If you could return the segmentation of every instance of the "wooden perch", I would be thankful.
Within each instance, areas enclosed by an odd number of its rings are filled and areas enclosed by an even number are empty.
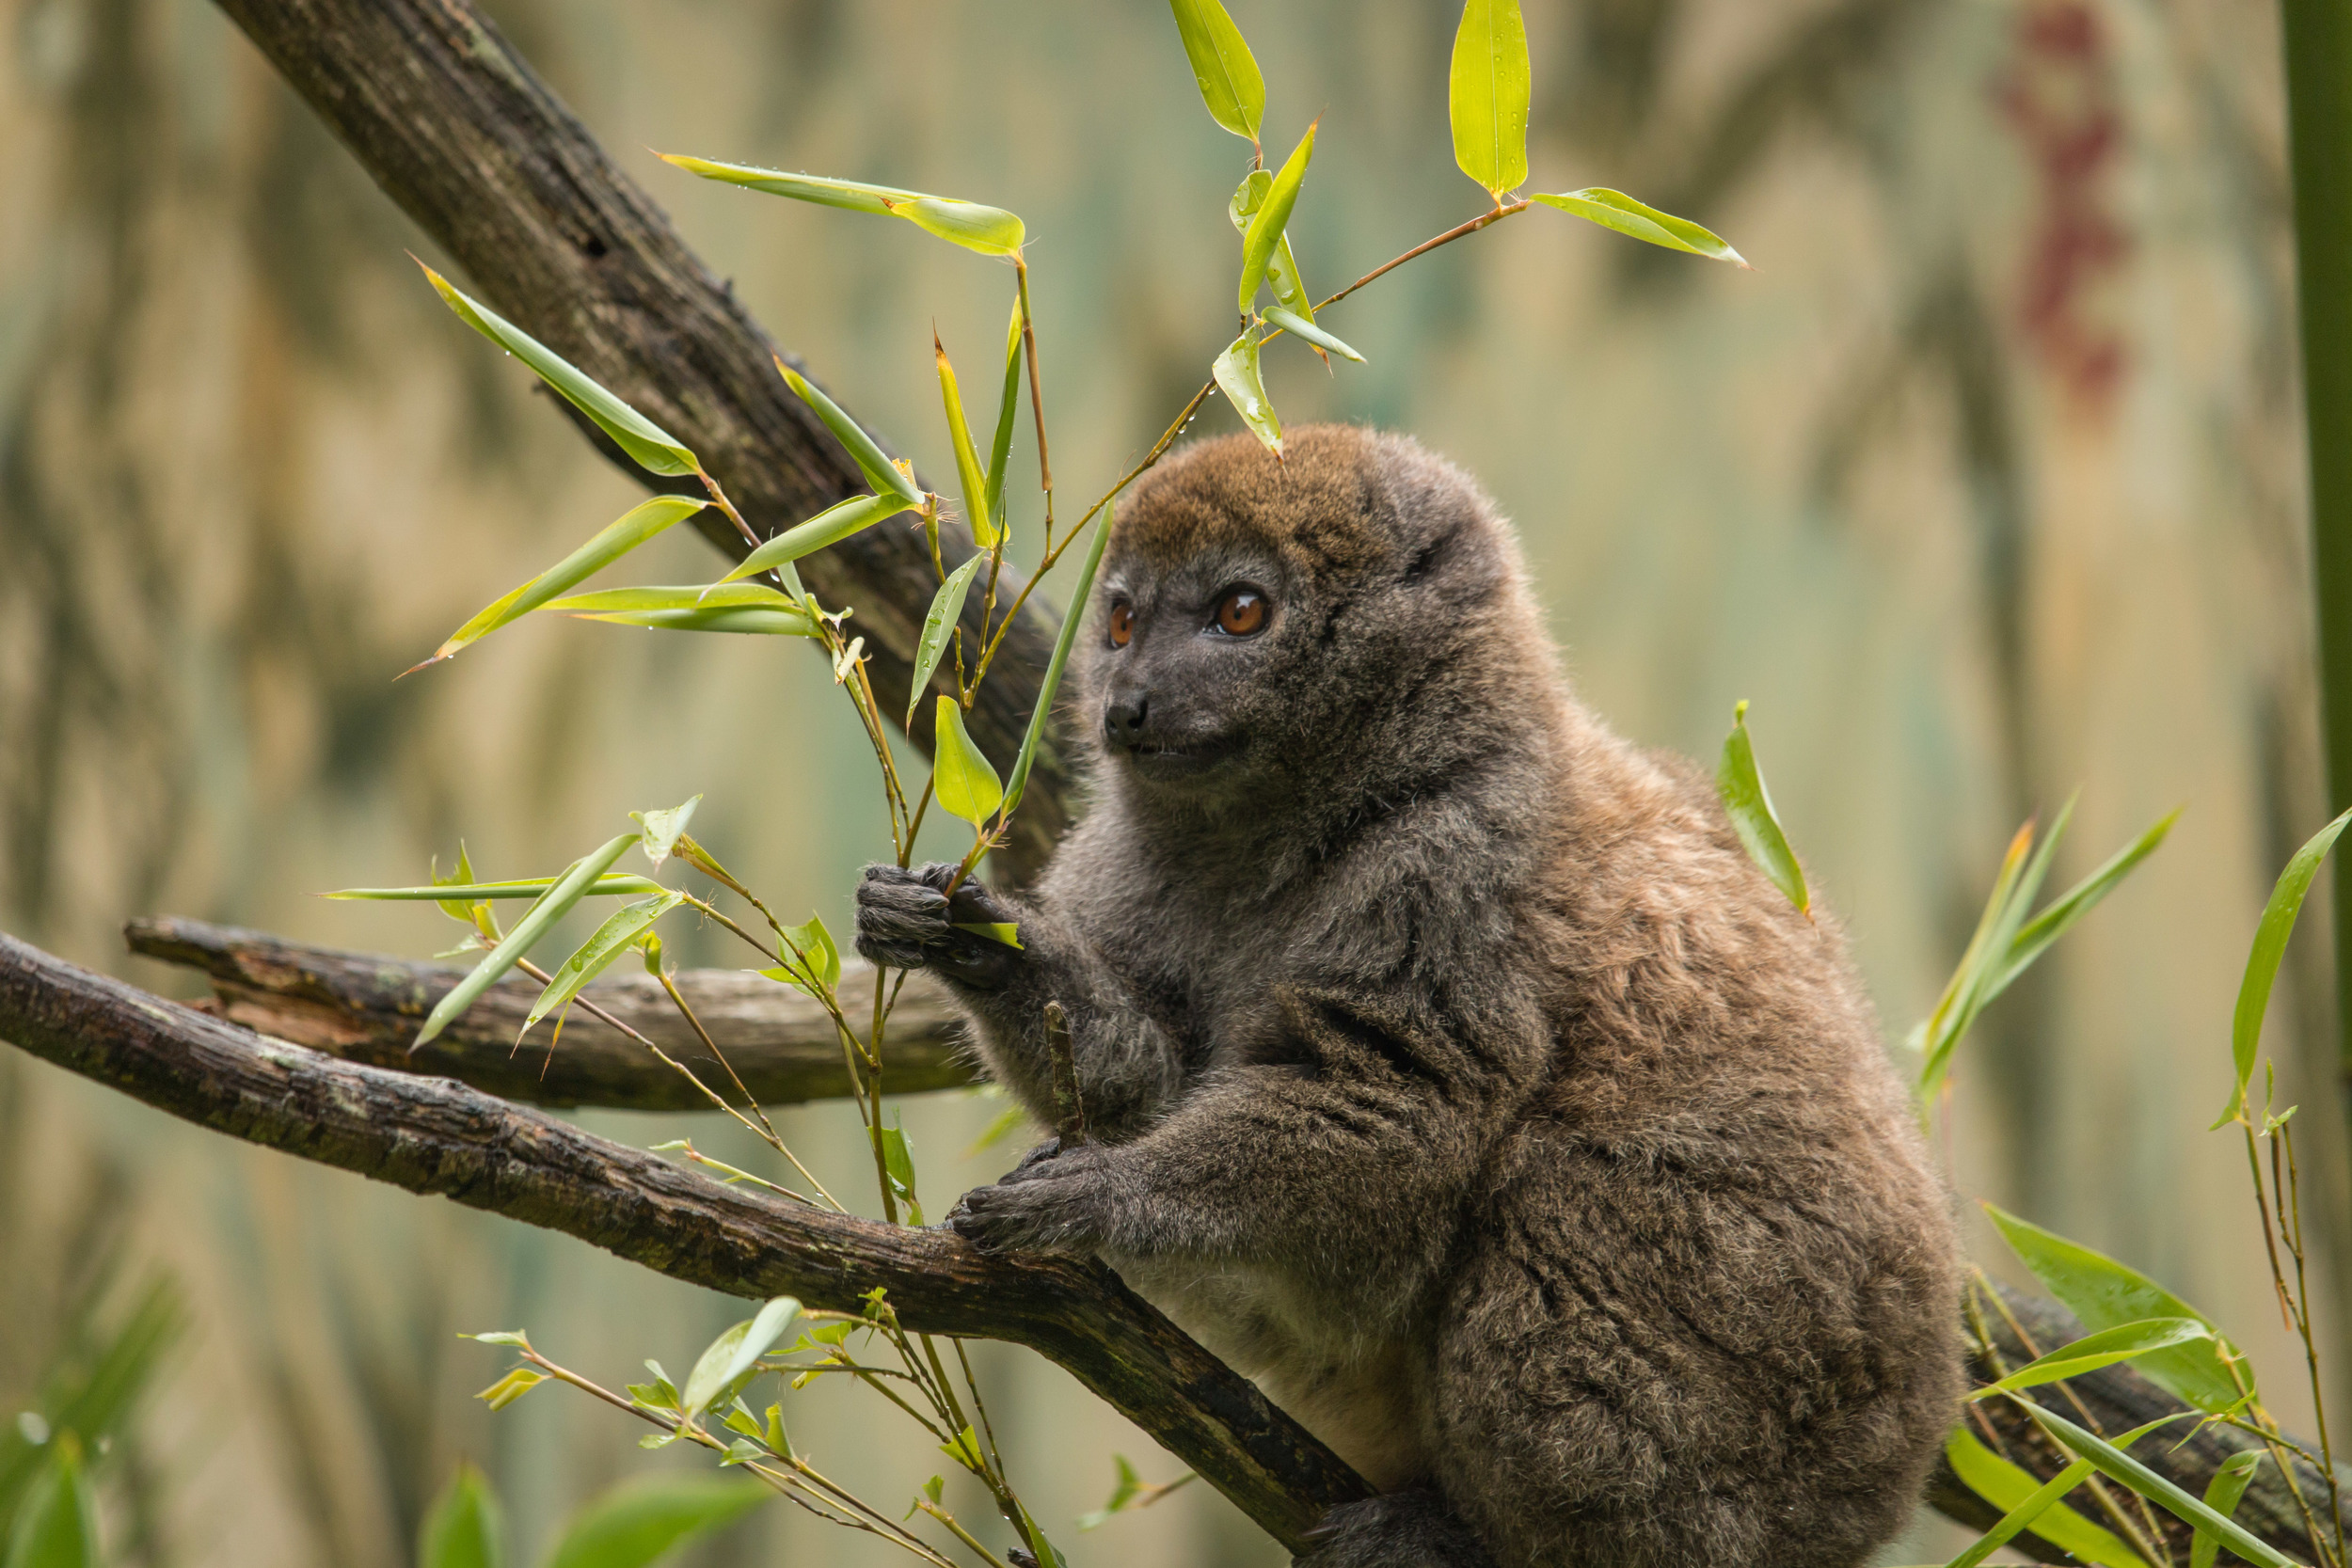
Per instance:
[[[409,1055],[420,1023],[466,972],[466,966],[300,945],[254,931],[164,916],[133,921],[124,929],[132,952],[203,971],[212,982],[217,1014],[260,1032],[342,1058],[404,1072],[451,1077],[501,1098],[540,1105],[692,1111],[708,1107],[699,1090],[626,1035],[575,1008],[554,1047],[552,1020],[543,1022],[519,1052],[514,1042],[540,986],[516,974],[493,987],[439,1038]],[[744,970],[682,971],[680,989],[753,1096],[769,1105],[846,1096],[850,1092],[840,1039],[824,1011],[801,992]],[[974,1070],[955,1043],[955,1016],[939,984],[921,974],[908,976],[892,1017],[883,1079],[885,1093],[909,1093],[970,1085]],[[584,995],[691,1066],[713,1086],[725,1081],[657,981],[643,973],[592,982]],[[844,990],[856,995],[870,987],[870,970],[853,960],[844,966]]]
[[[349,150],[383,191],[450,255],[480,297],[691,447],[757,531],[770,536],[868,486],[844,451],[786,387],[771,362],[779,348],[496,28],[466,0],[219,0],[222,8]],[[922,531],[885,523],[800,562],[802,578],[827,606],[853,606],[882,712],[906,712],[915,644],[937,582]],[[982,749],[1003,768],[1016,755],[1056,632],[1052,621],[1033,607],[1015,622],[966,722]],[[1049,736],[1038,755],[999,869],[1018,881],[1034,872],[1069,821],[1069,767]],[[696,526],[734,559],[747,548],[716,511],[705,511]],[[962,523],[943,526],[940,548],[951,569],[974,551]],[[975,594],[963,612],[968,638],[978,636],[981,599]],[[911,739],[928,751],[927,723]],[[604,519],[580,522],[577,538]]]

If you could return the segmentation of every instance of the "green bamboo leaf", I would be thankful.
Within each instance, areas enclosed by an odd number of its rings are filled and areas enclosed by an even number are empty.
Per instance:
[[[1963,1426],[1955,1428],[1946,1443],[1946,1457],[1963,1482],[1990,1504],[2005,1511],[2018,1510],[2033,1498],[2045,1483],[1984,1446]],[[2061,1506],[2041,1510],[2025,1528],[2080,1560],[2106,1568],[2150,1568],[2150,1564],[2117,1536],[2071,1509]]]
[[[75,1433],[62,1432],[53,1438],[45,1462],[18,1504],[0,1562],[7,1568],[99,1568],[98,1511],[94,1491],[84,1465],[80,1439]]]
[[[421,887],[345,889],[325,894],[328,899],[379,901],[486,901],[541,897],[559,879],[536,878],[481,883],[447,883]],[[664,892],[660,883],[634,874],[611,873],[598,877],[585,896],[644,895]]]
[[[724,1406],[757,1371],[757,1361],[779,1338],[801,1310],[798,1299],[781,1295],[767,1302],[755,1318],[736,1323],[717,1337],[704,1352],[687,1380],[680,1396],[681,1414],[690,1421],[713,1405]]]
[[[2156,1319],[2190,1319],[2203,1325],[2211,1338],[2153,1352],[2139,1358],[2137,1370],[2190,1403],[2211,1414],[2234,1407],[2252,1390],[2251,1373],[2209,1318],[2146,1276],[2109,1258],[1985,1202],[1982,1207],[2030,1272],[2094,1334]],[[2231,1371],[2233,1359],[2248,1382],[2243,1390]]]
[[[1973,1568],[2050,1512],[2069,1494],[2091,1476],[2094,1468],[2088,1460],[2078,1460],[2067,1466],[2001,1517],[1990,1530],[1947,1563],[1944,1568]]]
[[[1527,180],[1526,150],[1532,72],[1518,0],[1468,0],[1454,40],[1449,80],[1449,109],[1455,157],[1461,169],[1500,201],[1502,195]]]
[[[989,478],[982,467],[963,408],[953,367],[935,332],[934,342],[936,367],[960,481],[974,539],[982,549],[993,548],[998,540],[997,523],[989,510]]]
[[[808,404],[844,447],[877,494],[897,496],[909,506],[921,506],[924,498],[910,476],[884,454],[880,445],[825,394],[778,357],[774,362],[790,388]]]
[[[1083,1533],[1096,1528],[1128,1507],[1142,1490],[1141,1479],[1130,1461],[1122,1454],[1113,1452],[1116,1478],[1114,1487],[1102,1509],[1081,1516],[1076,1523],[1076,1528]]]
[[[660,154],[667,163],[706,179],[835,208],[905,218],[935,235],[983,254],[1007,255],[1018,252],[1025,234],[1021,220],[1009,212],[975,203],[882,185],[723,163],[681,155]]]
[[[1753,270],[1737,250],[1702,226],[1665,213],[1613,189],[1594,187],[1566,193],[1533,195],[1531,198],[1649,244],[1733,263],[1741,268]]]
[[[1216,124],[1256,144],[1265,107],[1265,91],[1262,75],[1248,44],[1218,0],[1171,0],[1171,8],[1202,100]]]
[[[639,823],[642,830],[641,846],[656,872],[663,864],[691,820],[703,796],[698,794],[675,808],[630,813],[631,818]]]
[[[499,1568],[503,1560],[500,1506],[483,1473],[469,1463],[461,1463],[453,1481],[432,1506],[419,1534],[419,1568]]]
[[[2007,963],[1990,982],[1983,1000],[1989,1003],[2039,958],[2042,953],[2109,893],[2163,842],[2185,808],[2174,809],[2020,928],[2010,947]]]
[[[2214,1338],[2210,1327],[2193,1317],[2146,1319],[2088,1335],[2044,1354],[1968,1396],[1980,1399],[2067,1379],[2154,1352]]]
[[[1236,230],[1246,240],[1250,219],[1261,208],[1273,182],[1273,172],[1263,167],[1251,169],[1238,184],[1229,203],[1229,217]]]
[[[453,877],[445,880],[437,876],[437,856],[428,873],[436,888],[466,886],[475,880],[466,846],[461,838],[460,850]],[[436,899],[443,913],[471,929],[474,925],[474,904],[459,897]]]
[[[916,1178],[911,1148],[901,1125],[879,1129],[883,1153],[885,1173],[894,1196],[910,1216],[909,1223],[916,1227],[924,1225],[923,1212],[916,1193]]]
[[[1327,350],[1354,362],[1365,363],[1363,356],[1343,341],[1293,311],[1278,306],[1269,308],[1262,313],[1264,320],[1310,343]]]
[[[710,504],[706,499],[660,495],[640,503],[552,567],[532,578],[484,610],[451,635],[418,669],[450,657],[483,637],[542,606],[679,521]]]
[[[884,493],[851,498],[764,542],[719,581],[721,586],[737,583],[756,574],[789,563],[847,538],[878,522],[919,505],[919,501],[885,489]]]
[[[523,915],[514,929],[433,1009],[411,1048],[412,1052],[434,1039],[480,995],[520,960],[551,926],[587,895],[589,889],[640,836],[633,833],[617,836],[594,853],[574,863]]]
[[[1005,797],[993,767],[972,740],[964,726],[960,706],[953,698],[943,695],[936,699],[933,784],[941,808],[978,829]]]
[[[1069,1568],[1068,1560],[1045,1535],[1024,1505],[1019,1510],[1024,1536],[1039,1549],[1040,1568]]]
[[[2206,1506],[2224,1518],[2232,1518],[2264,1455],[2260,1449],[2249,1449],[2234,1454],[2218,1467],[2209,1482],[2203,1500]],[[2220,1538],[2213,1532],[2201,1528],[2194,1534],[2189,1568],[2215,1568]]]
[[[456,289],[430,266],[422,267],[433,287],[460,318],[529,366],[551,388],[580,410],[637,464],[657,474],[676,476],[700,473],[700,463],[691,450],[521,329]]]
[[[1279,306],[1311,324],[1315,321],[1313,304],[1300,276],[1287,230],[1267,260],[1265,277]],[[1260,210],[1275,178],[1269,170],[1255,168],[1241,182],[1229,204],[1229,217],[1246,242],[1251,217]]]
[[[1115,523],[1115,499],[1106,501],[1098,531],[1083,564],[1036,700],[1009,783],[1005,793],[1000,821],[1008,818],[1019,805],[1044,727],[1049,722],[1054,699],[1078,629],[1083,621],[1098,568]]]
[[[1244,262],[1239,286],[1239,311],[1248,314],[1277,245],[1284,236],[1306,170],[1311,163],[1319,121],[1311,122],[1289,159],[1273,178],[1263,201],[1253,213],[1244,237]]]
[[[2297,850],[2280,876],[2261,917],[2244,974],[2233,1019],[2233,1086],[2231,1099],[2213,1126],[2224,1125],[2242,1112],[2258,1052],[2269,997],[2301,907],[2319,868],[2352,816],[2350,810],[2325,826]]]
[[[1003,497],[1016,415],[1021,372],[1024,319],[1021,298],[1016,294],[1009,325],[998,416],[992,442],[985,487],[988,515],[1001,523],[1006,516]]]
[[[579,614],[578,619],[657,629],[701,632],[807,637],[818,636],[817,625],[800,610],[752,607],[632,610]]]
[[[1018,923],[1003,922],[986,922],[982,923],[955,923],[953,928],[980,936],[1018,950],[1024,947],[1018,937]]]
[[[800,613],[792,600],[765,584],[738,583],[723,586],[705,584],[636,586],[594,592],[555,600],[541,608],[544,611],[598,615],[635,610],[682,610],[757,608]]]
[[[974,577],[988,557],[976,553],[951,573],[934,595],[918,641],[907,717],[909,725],[952,638]]]
[[[487,1387],[478,1392],[475,1398],[484,1402],[493,1413],[501,1411],[547,1380],[545,1375],[527,1366],[518,1366],[510,1370]]]
[[[765,1483],[752,1478],[732,1479],[686,1473],[644,1476],[608,1490],[572,1516],[546,1568],[646,1568],[695,1538],[718,1530],[753,1511],[775,1494]]]
[[[2292,1560],[2118,1448],[2054,1412],[2027,1401],[2019,1401],[2037,1423],[2057,1441],[2091,1463],[2106,1476],[2162,1507],[2198,1529],[2213,1533],[2234,1553],[2262,1568],[2297,1568]]]
[[[1724,745],[1716,787],[1737,835],[1755,863],[1801,913],[1810,920],[1809,889],[1803,869],[1774,812],[1766,784],[1756,765],[1752,741],[1743,719],[1749,704],[1743,699],[1735,705],[1735,722]]]
[[[782,928],[784,965],[759,971],[763,976],[794,986],[821,1002],[840,981],[841,958],[837,945],[820,918],[813,915],[810,921],[801,926]]]
[[[1265,395],[1261,374],[1259,340],[1246,332],[1219,355],[1213,367],[1213,376],[1248,429],[1279,459],[1282,454],[1282,437],[1279,417]]]
[[[1974,933],[1941,997],[1920,1031],[1923,1057],[1919,1094],[1923,1117],[1943,1086],[1954,1053],[1988,999],[1988,990],[2014,947],[2025,915],[2046,875],[2051,858],[2071,819],[2074,802],[2071,799],[2037,851],[2034,847],[2034,824],[2028,820],[2013,836]]]
[[[521,1029],[524,1033],[554,1008],[569,1003],[583,986],[609,967],[662,916],[685,902],[685,893],[674,891],[625,906],[609,917],[560,967],[533,1004]]]

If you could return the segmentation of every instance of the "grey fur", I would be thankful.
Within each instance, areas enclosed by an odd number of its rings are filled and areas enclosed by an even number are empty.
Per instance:
[[[1026,898],[966,885],[948,909],[946,868],[870,868],[859,896],[859,948],[876,961],[935,968],[955,986],[993,1072],[1050,1122],[1042,1004],[1067,1009],[1094,1143],[1049,1148],[960,1205],[952,1223],[985,1246],[1095,1252],[1392,1495],[1337,1513],[1305,1560],[1323,1568],[1567,1564],[1584,1568],[1850,1568],[1903,1526],[1958,1404],[1957,1268],[1948,1209],[1833,927],[1808,925],[1745,858],[1702,774],[1620,740],[1571,697],[1529,594],[1512,533],[1469,479],[1404,438],[1321,426],[1295,433],[1280,467],[1245,436],[1192,446],[1139,483],[1109,548],[1074,704],[1093,739],[1096,800]],[[1218,596],[1240,582],[1270,597],[1272,622],[1248,640],[1209,630]],[[975,918],[1017,921],[1020,952],[951,928]],[[1133,641],[1112,648],[1103,620],[1116,601],[1134,608]]]

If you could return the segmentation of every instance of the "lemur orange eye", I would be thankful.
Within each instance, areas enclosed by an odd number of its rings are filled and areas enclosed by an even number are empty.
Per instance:
[[[1267,608],[1264,596],[1253,589],[1238,589],[1227,594],[1217,604],[1215,618],[1217,627],[1228,636],[1249,637],[1262,629],[1266,622]]]
[[[1130,605],[1122,601],[1114,604],[1109,616],[1109,629],[1112,644],[1116,647],[1124,647],[1131,641],[1133,628],[1133,610]]]

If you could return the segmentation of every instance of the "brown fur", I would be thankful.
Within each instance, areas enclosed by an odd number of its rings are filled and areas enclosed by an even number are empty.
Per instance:
[[[1110,545],[1075,705],[1095,736],[1097,801],[1027,899],[974,890],[942,900],[946,868],[873,868],[861,890],[859,947],[877,961],[937,968],[965,1001],[990,1068],[1044,1118],[1052,1104],[1040,1010],[1053,997],[1068,1011],[1096,1144],[1045,1149],[959,1207],[955,1224],[986,1245],[1095,1251],[1339,1449],[1389,1495],[1336,1515],[1311,1560],[1332,1568],[1414,1564],[1850,1568],[1902,1526],[1957,1405],[1956,1260],[1947,1209],[1832,924],[1809,925],[1744,856],[1703,775],[1618,739],[1569,694],[1530,597],[1510,530],[1468,479],[1405,439],[1325,426],[1295,433],[1281,467],[1245,436],[1195,445],[1138,484]],[[1263,591],[1276,610],[1256,638],[1216,636],[1213,606],[1236,582]],[[1020,953],[952,928],[974,918],[1018,921]],[[1135,641],[1113,649],[1102,626],[1113,601],[1133,607]]]

